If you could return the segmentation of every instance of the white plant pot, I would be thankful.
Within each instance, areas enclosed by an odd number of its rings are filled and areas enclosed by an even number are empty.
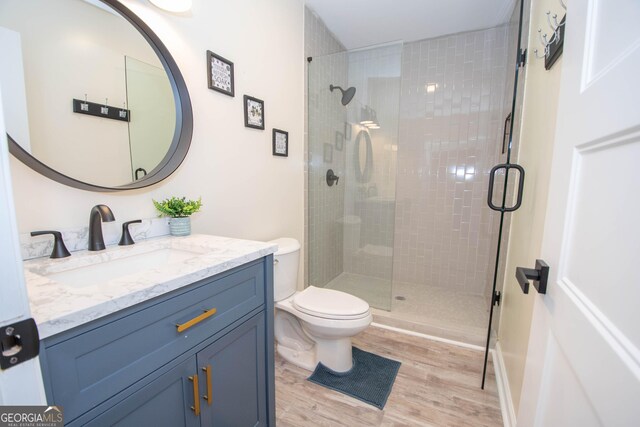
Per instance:
[[[190,217],[182,217],[178,218],[169,218],[170,234],[173,236],[186,236],[191,234],[191,228]]]

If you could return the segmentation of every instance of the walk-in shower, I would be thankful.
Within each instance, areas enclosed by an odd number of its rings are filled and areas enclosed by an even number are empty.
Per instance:
[[[345,291],[364,299],[373,307],[376,322],[478,345],[484,344],[493,296],[494,264],[504,264],[495,254],[500,234],[500,215],[486,207],[490,168],[506,159],[503,140],[514,130],[504,119],[512,113],[520,10],[517,6],[510,23],[498,27],[406,43],[395,43],[310,58],[308,69],[308,186],[306,284]],[[327,170],[339,178],[340,186],[327,185]],[[502,226],[503,251],[508,237],[508,217]],[[342,92],[342,100],[330,95],[335,88]],[[500,185],[496,185],[495,198],[501,197]],[[337,81],[350,89],[333,86]]]

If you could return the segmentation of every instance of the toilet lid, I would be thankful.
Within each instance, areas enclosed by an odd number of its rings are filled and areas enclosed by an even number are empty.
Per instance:
[[[369,307],[368,303],[361,299],[347,293],[329,289],[318,288],[310,286],[303,291],[295,295],[292,302],[294,307],[302,312],[313,316],[332,319],[350,319],[361,318],[367,315],[369,311]]]

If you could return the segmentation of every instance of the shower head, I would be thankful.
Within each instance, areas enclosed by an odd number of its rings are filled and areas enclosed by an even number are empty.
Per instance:
[[[342,92],[342,97],[341,102],[343,106],[346,106],[353,98],[356,92],[356,91],[355,87],[351,87],[345,90],[338,86],[330,85],[330,89],[333,93],[334,89],[338,89]]]

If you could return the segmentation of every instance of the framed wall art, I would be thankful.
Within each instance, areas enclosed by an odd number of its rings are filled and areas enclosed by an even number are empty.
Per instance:
[[[278,129],[274,128],[272,136],[272,155],[277,156],[288,157],[288,132]]]
[[[264,106],[264,101],[244,94],[244,117],[245,127],[264,130],[265,129]]]
[[[233,97],[235,96],[234,87],[234,63],[210,51],[207,51],[208,85],[209,89],[217,91],[229,96]]]

